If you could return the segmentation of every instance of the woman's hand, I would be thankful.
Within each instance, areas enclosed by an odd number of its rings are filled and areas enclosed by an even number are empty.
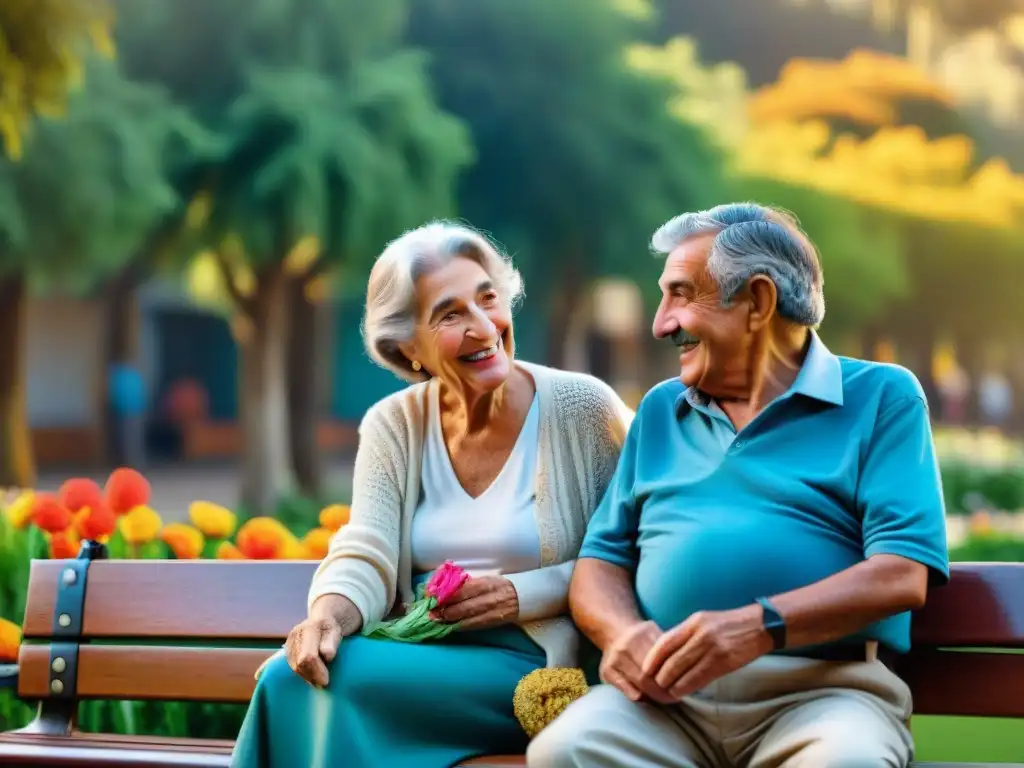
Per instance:
[[[328,665],[334,660],[343,637],[357,630],[361,621],[358,610],[350,600],[340,595],[323,595],[314,603],[309,617],[291,630],[285,643],[285,654],[291,669],[308,682],[317,687],[326,687],[329,681]]]
[[[431,617],[436,620],[452,623],[460,623],[459,630],[477,630],[495,627],[517,621],[519,614],[519,604],[518,595],[512,582],[502,576],[483,576],[469,579],[450,601],[444,606],[432,612]]]

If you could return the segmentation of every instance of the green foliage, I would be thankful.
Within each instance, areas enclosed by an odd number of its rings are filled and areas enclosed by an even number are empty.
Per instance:
[[[4,0],[0,5],[0,149],[13,159],[20,158],[23,146],[23,135],[31,118],[38,114],[63,114],[69,90],[74,89],[82,78],[82,57],[92,49],[111,56],[113,52],[109,34],[110,10],[107,0]]]
[[[991,466],[976,464],[965,460],[947,459],[941,462],[942,480],[946,506],[948,514],[965,514],[971,511],[969,501],[972,494],[978,496],[985,506],[997,510],[1013,511],[1024,510],[1024,468],[1017,466]]]
[[[460,123],[434,106],[420,54],[400,47],[405,5],[401,0],[380,0],[372,4],[347,0],[262,0],[184,1],[170,5],[160,0],[126,1],[119,35],[125,67],[137,78],[162,84],[216,136],[221,150],[205,176],[211,204],[203,235],[211,248],[220,248],[225,237],[240,239],[248,267],[280,263],[301,238],[316,237],[325,260],[333,264],[367,258],[378,251],[382,241],[428,218],[452,213],[451,191],[458,171],[471,159],[468,136]],[[205,51],[209,58],[198,64],[194,52]]]
[[[950,557],[951,561],[968,562],[1024,562],[1024,538],[1006,533],[996,532],[974,533],[962,544],[950,550]]]
[[[720,200],[719,159],[700,131],[668,114],[668,85],[625,67],[625,50],[645,29],[604,0],[564,0],[555,4],[544,0],[434,0],[413,5],[409,38],[431,54],[433,79],[443,106],[463,119],[472,129],[478,160],[462,181],[459,210],[472,222],[523,248],[515,254],[530,287],[532,277],[544,277],[537,285],[556,293],[566,288],[551,274],[553,265],[578,271],[582,279],[614,273],[645,277],[656,268],[645,247],[653,228],[680,211]]]
[[[36,285],[55,285],[68,290],[86,288],[121,265],[158,221],[178,205],[178,200],[164,173],[165,154],[191,140],[192,126],[185,115],[174,108],[160,90],[124,80],[114,63],[94,58],[88,64],[86,87],[71,98],[65,120],[40,120],[31,136],[23,158],[17,162],[0,159],[0,274],[25,270]]]

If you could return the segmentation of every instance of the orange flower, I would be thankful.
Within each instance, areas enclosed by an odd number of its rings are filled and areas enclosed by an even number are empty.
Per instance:
[[[18,654],[22,637],[22,633],[19,626],[5,619],[0,618],[0,663],[16,663],[18,659]]]
[[[334,532],[344,525],[348,523],[350,519],[350,506],[342,504],[334,504],[326,507],[320,512],[319,521],[322,527]]]
[[[99,485],[92,480],[85,478],[73,478],[68,480],[63,484],[58,492],[58,498],[61,504],[71,512],[76,513],[85,508],[97,508],[103,503],[103,494]]]
[[[222,541],[218,546],[216,552],[216,558],[223,560],[241,560],[246,559],[240,550],[230,541]]]
[[[60,503],[53,494],[42,493],[35,496],[31,514],[32,522],[39,528],[48,533],[58,533],[67,529],[73,520],[70,511]]]
[[[189,516],[192,523],[197,528],[209,539],[226,539],[233,534],[237,525],[237,519],[234,513],[225,507],[206,501],[196,501],[190,505]]]
[[[27,490],[19,495],[8,505],[4,509],[4,515],[12,526],[19,529],[26,527],[31,521],[33,511],[35,495],[33,491]]]
[[[319,527],[313,529],[307,533],[302,542],[310,559],[321,560],[325,557],[328,551],[331,538],[334,532],[324,527]]]
[[[135,470],[128,468],[120,468],[113,471],[108,479],[105,488],[106,499],[113,512],[118,516],[124,515],[136,508],[149,504],[151,488],[145,477]]]
[[[238,548],[246,558],[257,560],[282,559],[290,540],[294,542],[294,538],[283,524],[271,517],[256,517],[247,521],[239,530],[236,538]]]
[[[134,508],[118,519],[118,527],[125,541],[132,545],[144,544],[154,540],[159,534],[162,524],[160,516],[148,506],[141,505]]]
[[[49,539],[49,550],[51,559],[73,559],[77,557],[80,545],[80,540],[74,529],[68,528],[66,530],[50,534]]]
[[[202,532],[190,525],[182,523],[173,523],[164,527],[160,537],[169,547],[177,559],[198,559],[202,553],[205,541]]]
[[[111,508],[101,498],[96,502],[96,506],[83,508],[74,515],[74,529],[82,539],[90,539],[98,541],[104,541],[116,530],[117,520]]]

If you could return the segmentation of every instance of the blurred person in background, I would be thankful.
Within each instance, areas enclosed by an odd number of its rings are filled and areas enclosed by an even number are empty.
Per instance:
[[[525,751],[527,738],[513,714],[513,693],[520,679],[538,667],[576,667],[580,640],[568,613],[568,585],[585,528],[614,471],[631,413],[608,386],[589,375],[559,371],[516,360],[512,313],[523,290],[519,273],[486,237],[463,226],[437,222],[409,232],[388,245],[375,264],[368,283],[363,331],[367,350],[376,362],[412,384],[373,406],[361,421],[350,522],[338,532],[314,577],[308,597],[308,618],[292,630],[284,650],[262,670],[231,764],[240,767],[344,766],[348,768],[444,768],[481,754]],[[364,637],[357,634],[414,600],[414,589],[447,560],[468,570],[472,577],[435,618],[460,626],[440,641],[410,643]]]
[[[142,374],[135,365],[126,361],[112,363],[108,373],[108,407],[113,431],[112,440],[116,464],[137,469],[144,467],[146,458],[145,434],[146,426],[145,422],[148,402],[146,387]]]
[[[893,670],[896,657],[910,646],[910,611],[923,606],[930,585],[944,584],[949,574],[943,503],[926,402],[918,380],[903,367],[834,356],[815,333],[824,316],[823,276],[817,251],[791,216],[756,204],[733,204],[679,216],[656,231],[652,245],[666,256],[653,335],[674,341],[680,352],[681,374],[647,393],[631,426],[614,480],[588,528],[570,587],[571,612],[581,630],[602,650],[601,684],[573,703],[530,744],[527,758],[534,768],[726,768],[904,768],[912,758],[911,691]]]
[[[981,376],[978,386],[979,409],[984,425],[1002,430],[1007,428],[1013,412],[1013,394],[1012,387],[1007,377],[1001,371],[989,369]]]

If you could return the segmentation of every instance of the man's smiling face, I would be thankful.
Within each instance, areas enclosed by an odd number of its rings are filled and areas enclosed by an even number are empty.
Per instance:
[[[706,269],[716,234],[706,234],[686,239],[667,256],[659,284],[662,296],[653,327],[654,337],[671,339],[680,350],[680,379],[686,387],[696,387],[711,397],[726,398],[738,396],[749,387],[752,339],[749,330],[749,301],[744,300],[745,290],[735,297],[730,307],[724,307],[718,286]]]

